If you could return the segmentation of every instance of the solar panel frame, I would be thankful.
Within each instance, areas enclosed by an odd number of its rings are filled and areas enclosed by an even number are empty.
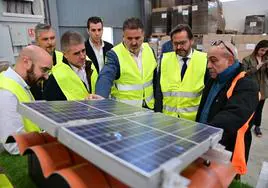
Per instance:
[[[174,163],[178,165],[174,168],[178,173],[189,164],[208,150],[212,145],[216,143],[221,139],[222,131],[220,131],[216,134],[212,135],[207,139],[201,143],[197,144],[189,150],[178,157],[172,159],[163,163],[160,167],[154,170],[149,173],[142,170],[136,166],[114,155],[102,148],[79,136],[75,133],[68,129],[69,126],[65,127],[60,127],[58,139],[61,142],[100,168],[122,181],[126,184],[132,187],[159,187],[162,181],[162,175],[161,171],[166,168],[170,168],[170,166],[174,166]],[[134,119],[130,116],[123,118],[125,120]],[[139,117],[148,116],[148,114],[144,114]],[[108,122],[111,120],[107,120],[103,122]],[[166,115],[160,114],[161,117]],[[92,121],[90,124],[95,125]],[[152,116],[156,116],[153,113]]]

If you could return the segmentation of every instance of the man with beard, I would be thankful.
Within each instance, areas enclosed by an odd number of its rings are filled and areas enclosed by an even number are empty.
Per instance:
[[[93,95],[95,92],[95,85],[98,75],[93,63],[87,58],[86,53],[84,42],[84,38],[78,32],[72,31],[67,31],[62,35],[61,40],[61,48],[64,56],[62,62],[58,64],[53,67],[52,73],[46,83],[44,91],[44,99],[51,101],[52,100],[83,100],[89,96],[94,98],[97,95]]]
[[[158,79],[158,85],[156,93],[156,111],[160,111],[168,115],[187,119],[191,120],[195,120],[198,107],[200,102],[202,91],[204,87],[205,78],[207,61],[206,54],[193,49],[192,46],[194,44],[192,31],[188,25],[181,24],[177,26],[172,30],[170,35],[173,46],[174,51],[164,53],[160,65]]]
[[[48,52],[52,57],[53,61],[53,66],[54,66],[58,63],[62,62],[62,60],[63,54],[55,49],[56,47],[56,34],[54,30],[51,26],[47,24],[40,23],[36,25],[35,30],[35,35],[36,45],[42,48]],[[31,91],[36,101],[37,100],[42,100],[43,98],[43,94],[44,84],[45,83],[41,82],[37,85],[37,84],[32,86],[31,89]]]
[[[142,22],[137,18],[129,18],[124,22],[123,27],[123,42],[114,47],[112,50],[107,53],[107,61],[99,75],[96,87],[96,93],[108,99],[110,92],[112,98],[129,104],[142,107],[146,107],[152,109],[154,108],[154,87],[153,81],[156,74],[156,69],[157,65],[153,51],[149,46],[148,43],[143,43],[144,37],[144,28]]]
[[[39,127],[32,122],[28,119],[20,115],[17,111],[17,106],[19,102],[27,102],[34,101],[34,97],[30,91],[31,86],[44,80],[48,79],[48,74],[52,67],[52,58],[46,51],[41,48],[37,46],[32,45],[26,47],[22,49],[17,59],[16,64],[13,69],[10,67],[5,71],[0,74],[0,123],[0,143],[5,143],[7,137],[12,134],[23,131],[29,132],[36,131],[40,131]],[[12,154],[18,154],[18,150],[14,144],[4,144],[5,149]]]
[[[247,170],[246,162],[248,158],[252,138],[251,136],[252,118],[258,104],[258,84],[249,76],[245,76],[246,72],[243,71],[243,67],[237,59],[237,54],[235,48],[231,43],[219,40],[212,43],[212,47],[208,50],[208,61],[207,66],[211,77],[207,82],[203,91],[203,95],[201,100],[196,119],[199,122],[223,129],[223,135],[220,143],[226,147],[226,150],[233,152],[232,161],[233,166],[238,174],[245,174]]]
[[[103,21],[98,17],[90,17],[87,22],[87,31],[89,35],[89,39],[85,41],[86,52],[87,56],[91,59],[98,73],[100,72],[104,65],[104,60],[107,52],[112,48],[113,48],[113,45],[107,42],[102,40],[103,30]]]

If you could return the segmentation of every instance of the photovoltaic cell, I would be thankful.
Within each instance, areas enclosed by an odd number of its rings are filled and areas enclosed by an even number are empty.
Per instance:
[[[91,107],[84,104],[73,101],[50,101],[48,102],[27,103],[23,103],[27,106],[35,110],[45,116],[53,120],[58,123],[64,123],[70,121],[85,119],[89,120],[92,119],[104,118],[113,116],[114,115]]]
[[[144,112],[149,111],[142,108],[132,106],[122,103],[111,100],[105,99],[106,100],[90,101],[48,101],[32,103],[23,103],[27,106],[58,123],[65,123],[70,121],[79,120],[88,120],[95,119],[104,118],[121,115],[127,115],[139,112]]]
[[[102,110],[113,114],[116,115],[122,115],[131,114],[139,112],[144,112],[149,111],[145,109],[140,107],[133,106],[120,102],[119,102],[112,100],[106,99],[104,100],[97,101],[92,100],[82,101],[84,103],[91,106]]]
[[[148,115],[144,115],[139,117],[131,117],[86,125],[78,126],[73,126],[67,127],[67,129],[83,139],[96,145],[102,149],[148,173],[158,168],[162,164],[173,158],[179,156],[200,143],[208,139],[210,135],[216,133],[220,130],[205,125],[185,120],[182,120],[160,114],[152,114]]]

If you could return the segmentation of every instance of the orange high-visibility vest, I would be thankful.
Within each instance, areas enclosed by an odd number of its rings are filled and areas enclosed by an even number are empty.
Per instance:
[[[232,160],[232,164],[238,174],[242,174],[240,175],[246,174],[247,170],[247,167],[245,153],[245,147],[244,138],[245,134],[249,127],[249,123],[253,117],[255,112],[252,113],[252,114],[242,127],[238,130],[236,138],[236,141],[233,153]],[[235,88],[237,81],[244,77],[245,77],[246,72],[243,71],[236,76],[232,82],[231,86],[230,87],[227,92],[227,97],[228,99],[232,96],[234,88]]]

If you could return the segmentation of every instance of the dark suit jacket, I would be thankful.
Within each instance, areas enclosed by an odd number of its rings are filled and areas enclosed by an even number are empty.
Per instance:
[[[94,64],[97,71],[99,74],[99,67],[97,59],[93,49],[89,42],[89,39],[85,41],[85,45],[86,51],[87,56],[92,60],[93,64]],[[104,42],[103,53],[104,61],[105,59],[106,53],[111,49],[113,48],[113,45],[105,41],[102,42]]]
[[[67,100],[67,99],[59,86],[53,74],[51,74],[44,87],[43,98],[48,101],[63,100]],[[93,70],[91,69],[92,63],[91,61],[86,61],[86,68],[85,66],[87,77],[88,83],[90,88],[89,92],[90,94],[92,90],[91,85],[91,77]],[[64,56],[63,58],[63,63],[65,63],[70,66],[66,58]],[[68,77],[66,77],[66,82],[69,82],[67,81]],[[85,86],[87,89],[86,85]]]

